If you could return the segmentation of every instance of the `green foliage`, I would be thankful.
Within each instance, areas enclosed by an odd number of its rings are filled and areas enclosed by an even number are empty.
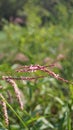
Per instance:
[[[32,73],[28,73],[24,74],[24,73],[17,74],[14,70],[20,65],[27,65],[36,64],[45,65],[49,65],[53,63],[56,63],[56,67],[52,68],[48,68],[54,71],[56,73],[60,74],[63,78],[73,82],[73,49],[73,27],[72,22],[73,18],[71,16],[69,21],[69,16],[67,10],[68,5],[69,1],[67,1],[67,6],[64,6],[65,2],[66,1],[62,1],[62,3],[58,3],[58,6],[55,7],[58,12],[57,13],[59,23],[53,25],[53,22],[46,22],[44,26],[41,26],[42,21],[40,15],[39,15],[41,11],[47,16],[49,17],[56,23],[55,18],[53,18],[51,13],[46,11],[47,10],[42,10],[42,7],[36,6],[36,8],[33,0],[33,3],[28,1],[28,2],[25,6],[25,11],[28,17],[27,23],[27,27],[22,27],[6,22],[2,31],[0,31],[0,79],[3,75],[7,75],[10,76],[10,75],[18,77],[21,76],[32,76],[44,75],[46,74],[40,72]],[[64,83],[57,80],[52,77],[49,76],[35,81],[15,81],[18,85],[18,87],[22,93],[22,99],[24,102],[24,109],[25,110],[21,111],[12,87],[4,81],[0,80],[0,85],[4,87],[0,90],[0,94],[3,94],[4,98],[3,100],[6,102],[7,106],[8,113],[10,125],[7,128],[5,124],[2,112],[2,108],[0,105],[0,129],[3,130],[29,130],[27,129],[36,130],[72,130],[73,128],[73,85]]]
[[[39,0],[41,1],[37,0],[38,1],[31,0],[31,1],[29,0],[25,1],[27,0],[22,0],[17,3],[17,0],[10,0],[4,1],[6,0],[1,0],[0,3],[0,25],[1,27],[4,22],[5,24],[4,19],[5,19],[9,21],[10,21],[10,20],[13,16],[13,20],[17,17],[18,13],[20,16],[27,17],[25,16],[26,12],[27,12],[28,18],[29,19],[32,13],[32,15],[32,18],[34,14],[35,15],[37,9],[38,11],[38,15],[37,13],[38,17],[40,15],[41,21],[41,25],[43,25],[47,23],[45,22],[49,23],[50,23],[50,22],[54,24],[63,23],[64,27],[67,23],[66,21],[68,20],[69,21],[69,25],[72,24],[73,18],[73,11],[72,6],[73,8],[73,4],[72,0],[70,1],[66,0],[68,1],[64,0],[47,0],[43,1],[45,0]],[[37,20],[40,20],[35,17],[34,15],[34,19],[31,20],[35,20],[37,21],[35,22],[39,22]],[[29,10],[28,13],[26,10]],[[32,12],[33,13],[29,12],[32,11]],[[34,12],[35,10],[35,14]],[[27,9],[26,8],[27,6]],[[47,13],[44,13],[45,12]],[[28,24],[28,21],[27,22]]]

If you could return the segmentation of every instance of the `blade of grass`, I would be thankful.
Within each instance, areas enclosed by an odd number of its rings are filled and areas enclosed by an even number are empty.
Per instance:
[[[71,120],[70,115],[70,111],[68,109],[67,116],[67,126],[68,130],[72,130],[71,127]]]
[[[11,106],[6,100],[3,96],[1,96],[2,100],[4,100],[9,108],[11,109],[11,111],[15,114],[22,124],[26,129],[27,130],[28,130],[28,128],[26,124],[25,124],[21,118],[15,111]]]

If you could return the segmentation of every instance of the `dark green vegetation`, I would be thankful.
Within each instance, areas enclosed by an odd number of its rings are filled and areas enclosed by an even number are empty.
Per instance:
[[[16,81],[17,84],[19,88],[22,93],[22,100],[24,103],[24,110],[22,111],[21,112],[20,107],[17,101],[13,88],[6,82],[1,80],[0,85],[4,87],[0,90],[0,92],[4,97],[7,104],[8,115],[9,119],[9,126],[6,126],[4,119],[4,116],[2,111],[2,107],[0,104],[0,130],[73,130],[73,85],[64,83],[53,78],[54,77],[47,76],[43,73],[39,71],[34,73],[30,72],[31,73],[24,73],[18,74],[13,70],[15,69],[20,65],[29,65],[33,64],[48,65],[55,63],[57,67],[49,68],[53,71],[58,74],[65,79],[66,79],[73,82],[73,1],[71,0],[50,0],[36,0],[31,2],[28,0],[24,5],[23,10],[21,10],[23,4],[17,8],[16,12],[14,17],[24,15],[26,15],[27,19],[26,20],[26,26],[20,26],[20,25],[9,22],[9,17],[13,15],[11,14],[13,13],[15,8],[14,6],[18,5],[20,3],[17,4],[17,0],[14,0],[15,3],[11,5],[13,5],[6,13],[6,11],[0,9],[1,18],[1,26],[3,23],[3,28],[0,32],[0,78],[4,75],[13,76],[29,76],[31,77],[35,75],[36,76],[45,75],[46,77],[44,78],[32,81]],[[3,2],[6,0],[1,0],[0,3],[0,8]],[[12,0],[7,0],[11,3],[13,1]],[[8,9],[5,4],[3,4],[6,8],[6,10]],[[11,12],[8,16],[7,12]]]

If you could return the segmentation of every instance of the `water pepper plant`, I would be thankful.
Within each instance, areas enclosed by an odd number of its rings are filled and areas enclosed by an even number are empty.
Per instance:
[[[39,71],[41,71],[47,74],[48,75],[43,76],[45,75],[35,76],[31,77],[33,76],[28,77],[24,76],[18,76],[20,77],[13,76],[9,75],[11,76],[4,75],[6,76],[2,75],[4,76],[0,77],[0,80],[3,80],[10,84],[13,88],[17,99],[20,107],[22,111],[24,108],[24,104],[21,98],[21,94],[16,82],[14,81],[18,80],[22,80],[20,81],[26,80],[30,80],[28,81],[35,80],[36,80],[40,78],[45,78],[47,76],[52,76],[54,78],[63,82],[69,83],[73,84],[73,83],[61,77],[60,76],[60,75],[55,73],[49,69],[48,68],[56,66],[54,65],[56,64],[52,64],[47,66],[37,65],[31,65],[27,66],[27,65],[19,67],[15,70],[15,73],[25,73],[30,72],[28,73]],[[1,103],[3,110],[5,122],[7,126],[9,125],[9,121],[7,111],[7,107],[6,106],[7,102],[5,100],[4,96],[1,94],[0,93]],[[2,89],[2,86],[0,86],[0,89]]]

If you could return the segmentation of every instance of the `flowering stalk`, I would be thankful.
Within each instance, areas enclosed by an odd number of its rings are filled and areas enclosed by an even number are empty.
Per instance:
[[[0,96],[2,99],[1,103],[2,105],[3,112],[6,125],[7,125],[8,127],[9,123],[8,117],[6,104],[4,100],[3,99],[3,95],[1,93]]]
[[[59,74],[56,74],[52,71],[46,68],[51,67],[55,66],[53,65],[55,64],[52,64],[48,66],[32,65],[28,66],[23,66],[17,69],[16,72],[25,72],[23,73],[28,72],[34,72],[39,70],[44,72],[58,80],[68,83],[69,83],[73,84],[73,83],[69,81],[64,79],[65,78],[60,77]],[[0,80],[4,80],[8,81],[13,80],[31,80],[29,81],[33,80],[46,77],[47,76],[43,76],[31,77],[26,77],[22,76],[18,77],[6,76],[2,76],[0,79]]]
[[[11,84],[11,86],[13,86],[16,96],[20,105],[21,110],[23,110],[23,103],[21,99],[21,95],[16,83],[15,82],[13,79],[9,79],[7,76],[3,76],[3,79],[7,81],[7,82]]]
[[[51,66],[45,66],[35,65],[31,65],[29,66],[23,66],[15,71],[18,72],[34,72],[38,70],[45,72],[56,79],[60,80],[67,83],[71,83],[70,81],[66,80],[63,78],[58,75],[60,74],[55,74],[54,72],[49,70],[49,69],[46,68]],[[54,64],[50,65],[53,66],[54,66]],[[41,78],[42,78],[42,77],[41,76]],[[27,79],[28,79],[28,78],[27,77]],[[72,84],[73,84],[73,83],[72,83]]]

